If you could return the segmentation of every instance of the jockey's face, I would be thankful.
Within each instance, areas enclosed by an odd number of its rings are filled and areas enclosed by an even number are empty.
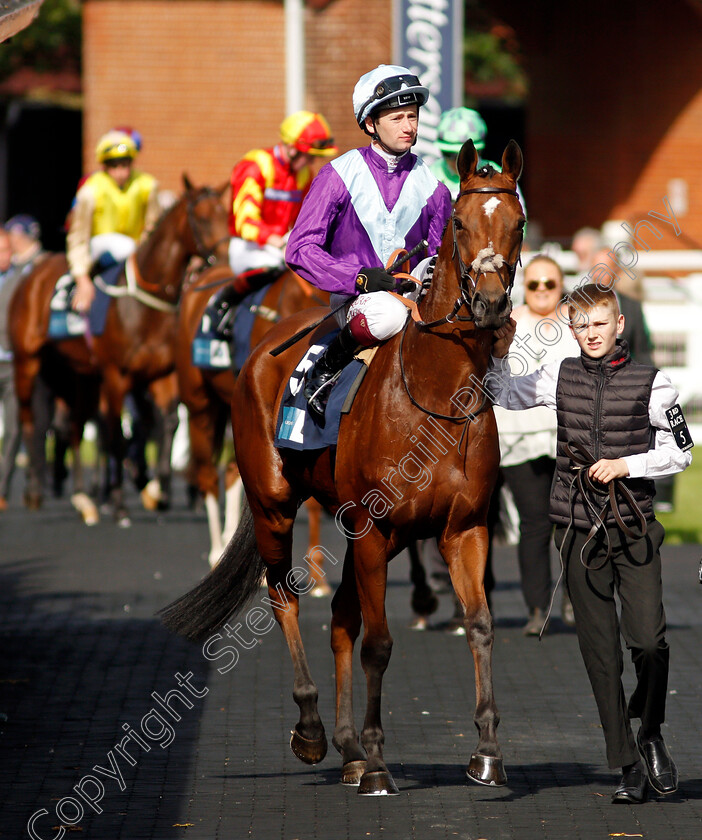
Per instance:
[[[411,148],[416,138],[418,129],[418,105],[407,106],[383,110],[374,118],[366,118],[366,126],[371,133],[375,132],[378,136],[382,146],[394,154],[401,155]]]
[[[132,160],[128,158],[107,161],[104,165],[105,170],[112,178],[116,183],[120,189],[125,185],[131,174],[132,166]]]

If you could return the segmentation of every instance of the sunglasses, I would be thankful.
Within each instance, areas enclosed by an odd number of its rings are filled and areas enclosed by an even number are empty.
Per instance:
[[[310,144],[310,148],[317,150],[324,150],[330,148],[334,146],[334,139],[330,137],[328,138],[323,138],[314,140]]]
[[[530,291],[534,291],[538,290],[540,286],[543,286],[546,290],[550,291],[554,290],[557,286],[557,281],[550,279],[542,279],[538,280],[534,280],[530,281],[526,284],[526,288]]]

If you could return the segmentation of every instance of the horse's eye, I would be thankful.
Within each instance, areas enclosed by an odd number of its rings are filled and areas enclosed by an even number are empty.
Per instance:
[[[517,225],[517,229],[519,230],[523,230],[527,221],[523,218],[522,218],[518,220]]]
[[[458,217],[454,217],[454,224],[456,229],[459,230],[463,230],[464,226],[462,222]]]

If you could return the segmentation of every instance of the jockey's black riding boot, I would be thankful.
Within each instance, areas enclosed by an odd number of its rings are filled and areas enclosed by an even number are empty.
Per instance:
[[[304,390],[304,395],[308,402],[311,414],[320,425],[324,425],[326,407],[330,392],[333,385],[332,380],[351,360],[359,348],[359,343],[353,338],[348,323],[330,343],[323,355],[319,357],[307,375]]]

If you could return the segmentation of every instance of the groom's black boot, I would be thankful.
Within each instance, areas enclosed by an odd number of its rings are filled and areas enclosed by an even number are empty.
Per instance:
[[[336,376],[351,360],[359,347],[357,342],[353,337],[347,324],[335,338],[331,341],[326,350],[317,360],[307,376],[304,388],[304,395],[308,402],[311,414],[321,427],[325,424],[325,411],[330,392]]]

